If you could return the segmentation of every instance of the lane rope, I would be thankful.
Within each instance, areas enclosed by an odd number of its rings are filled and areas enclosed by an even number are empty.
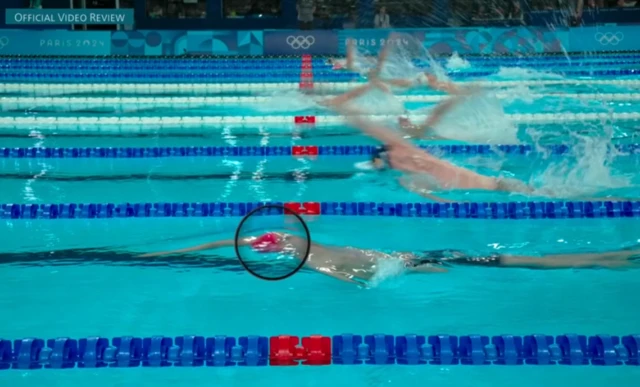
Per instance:
[[[299,82],[294,83],[286,82],[284,83],[202,83],[198,84],[190,83],[91,83],[84,84],[72,83],[0,83],[0,93],[27,93],[50,92],[123,92],[156,93],[160,92],[171,93],[188,93],[214,91],[252,91],[263,90],[267,91],[299,89]],[[515,81],[511,80],[491,81],[462,82],[463,85],[492,88],[498,88],[522,86],[584,85],[640,86],[640,80],[618,79],[597,80],[593,79],[549,79],[545,80],[521,80]],[[314,89],[321,90],[346,90],[358,86],[362,82],[314,82]]]
[[[640,201],[542,201],[540,202],[497,202],[411,203],[337,202],[238,202],[192,203],[188,202],[168,203],[79,203],[53,204],[0,204],[0,219],[9,220],[30,219],[97,219],[120,218],[165,218],[244,217],[254,209],[266,206],[273,206],[267,210],[260,212],[261,216],[274,215],[283,215],[282,206],[300,215],[325,216],[368,216],[426,218],[495,219],[590,219],[613,218],[640,218]]]
[[[139,158],[198,157],[305,157],[367,156],[371,155],[378,146],[366,145],[330,145],[324,146],[307,145],[303,146],[229,146],[177,147],[79,147],[57,148],[40,147],[20,148],[0,147],[0,158],[15,159],[54,159],[93,158],[97,159]],[[487,155],[496,154],[527,155],[539,153],[549,153],[559,155],[571,153],[573,148],[567,145],[553,145],[539,146],[516,144],[510,145],[419,145],[420,148],[432,153],[471,155]],[[619,144],[610,148],[624,155],[640,153],[640,144]]]
[[[121,127],[135,126],[141,130],[155,131],[164,127],[194,128],[198,127],[208,129],[229,124],[237,125],[276,124],[313,125],[317,126],[343,124],[346,118],[336,115],[316,115],[293,116],[288,115],[274,116],[163,116],[153,117],[147,116],[133,117],[111,116],[107,117],[57,116],[8,116],[0,117],[0,127],[7,128],[21,129],[25,128],[32,129],[35,125],[40,130],[49,130],[74,127],[82,131],[104,131],[106,126],[117,130]],[[636,120],[640,119],[640,113],[550,113],[516,114],[505,115],[514,123],[521,124],[578,122],[608,120],[623,121]],[[397,120],[397,115],[368,115],[367,118],[373,121],[380,121]],[[428,115],[409,115],[409,119],[414,122],[420,122],[427,119]]]
[[[19,109],[30,109],[40,106],[50,106],[74,108],[88,108],[92,106],[121,106],[147,108],[155,108],[176,107],[182,105],[189,107],[223,104],[261,104],[270,102],[273,97],[265,96],[229,96],[215,97],[210,97],[0,97],[0,109],[5,111]],[[640,100],[640,94],[628,93],[605,93],[601,94],[591,93],[580,94],[574,93],[548,93],[544,94],[523,94],[522,98],[532,99],[553,98],[559,98],[600,101],[635,101]],[[397,95],[397,99],[406,102],[419,102],[436,103],[448,99],[447,95]],[[519,94],[509,93],[496,93],[495,96],[500,99],[514,99],[519,98]],[[313,88],[313,82],[301,83],[299,88]]]
[[[128,336],[109,338],[99,336],[79,339],[63,338],[50,339],[28,338],[11,341],[0,339],[0,369],[20,369],[102,368],[107,369],[126,367],[191,367],[200,366],[219,367],[242,366],[317,366],[334,364],[345,365],[476,365],[553,365],[640,366],[640,334],[617,336],[603,334],[592,336],[566,334],[554,336],[544,334],[487,336],[474,334],[457,336],[442,334],[429,336],[412,334],[394,336],[385,334],[360,335],[347,333],[333,336],[312,335],[301,337],[291,335],[234,337],[221,335],[208,337],[189,335],[175,337],[167,336],[136,337]]]

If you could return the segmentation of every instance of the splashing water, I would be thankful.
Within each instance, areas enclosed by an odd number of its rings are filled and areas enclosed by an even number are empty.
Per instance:
[[[598,136],[587,136],[570,133],[575,142],[571,149],[571,153],[557,162],[553,163],[540,174],[532,177],[533,186],[541,187],[536,192],[543,195],[550,195],[558,197],[579,197],[594,194],[609,189],[628,187],[631,180],[625,176],[614,176],[612,169],[613,162],[619,154],[611,145],[612,129],[610,125],[601,128],[605,133]]]
[[[515,67],[501,67],[495,77],[507,79],[525,80],[544,79],[564,79],[564,77],[558,74],[531,69]]]
[[[385,93],[376,89],[354,100],[353,104],[358,107],[356,108],[366,114],[395,115],[399,115],[405,113],[405,108],[404,103],[393,95]]]
[[[467,142],[490,144],[513,144],[518,143],[517,126],[512,123],[505,114],[501,103],[492,92],[481,92],[468,97],[450,111],[434,129],[434,134],[442,138]]]
[[[375,274],[369,282],[369,287],[377,287],[387,280],[400,276],[400,275],[406,271],[401,260],[399,259],[380,259],[377,263],[377,269]]]
[[[458,53],[454,52],[451,57],[447,60],[446,67],[447,70],[456,70],[467,69],[471,67],[471,64],[466,60],[460,57]]]
[[[413,78],[427,70],[428,70],[440,79],[447,79],[446,72],[433,58],[419,40],[407,34],[400,34],[393,42],[387,59],[381,71],[381,77],[388,79],[408,79]],[[423,68],[418,64],[428,64],[428,68]]]

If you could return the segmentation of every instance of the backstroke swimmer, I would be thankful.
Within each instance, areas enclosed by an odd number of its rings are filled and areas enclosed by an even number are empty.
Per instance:
[[[536,189],[523,181],[511,178],[486,176],[463,167],[458,166],[437,157],[416,146],[391,129],[370,121],[360,116],[360,112],[352,110],[348,105],[333,106],[336,111],[344,115],[349,123],[363,132],[383,143],[372,154],[370,165],[377,171],[393,170],[404,174],[398,180],[403,187],[412,192],[434,201],[445,202],[451,201],[430,194],[434,191],[447,191],[459,189],[514,193],[529,195],[534,194],[544,197],[553,198],[564,198],[550,188]],[[598,200],[619,201],[630,200],[627,198],[615,198],[611,197],[603,198],[582,197],[583,200]]]
[[[640,255],[640,249],[632,249],[612,252],[576,254],[556,254],[539,257],[499,254],[491,254],[483,256],[468,255],[461,251],[449,250],[425,251],[422,255],[409,252],[386,253],[374,250],[349,247],[327,246],[311,242],[309,257],[305,265],[308,268],[343,281],[365,286],[375,275],[382,260],[395,260],[402,264],[408,273],[443,273],[457,266],[477,266],[507,268],[550,269],[593,268],[605,268],[618,269],[638,266],[634,259]],[[256,237],[247,237],[238,241],[239,247],[249,247],[259,253],[281,253],[297,259],[303,259],[302,254],[307,250],[307,239],[286,233],[269,232]],[[165,252],[147,254],[140,257],[151,257],[200,251],[234,246],[234,240],[223,240],[183,249]]]

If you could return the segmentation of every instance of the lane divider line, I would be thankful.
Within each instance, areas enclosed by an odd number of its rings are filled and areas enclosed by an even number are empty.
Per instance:
[[[195,106],[222,104],[257,104],[271,101],[273,97],[263,96],[225,96],[223,97],[0,97],[0,109],[6,111],[18,109],[30,109],[40,106],[59,106],[73,108],[88,108],[92,106],[121,106],[147,108],[176,107],[176,105]],[[556,98],[602,101],[635,101],[640,100],[640,94],[626,93],[606,93],[602,94],[592,93],[579,94],[573,93],[549,93],[545,94],[532,94],[522,95],[523,98],[531,99]],[[397,95],[397,99],[406,102],[419,102],[436,103],[442,101],[450,97],[443,95]],[[512,93],[496,93],[495,97],[502,99],[518,99],[519,95]],[[312,79],[304,84],[301,79],[300,89],[314,88]]]
[[[0,159],[5,158],[43,159],[92,158],[157,158],[180,157],[270,157],[291,156],[295,157],[320,156],[369,156],[377,146],[367,145],[351,145],[343,146],[339,145],[321,146],[308,145],[306,146],[214,146],[192,147],[105,147],[81,148],[77,147],[63,148],[34,147],[28,148],[0,148]],[[508,154],[525,155],[546,152],[558,155],[570,153],[572,148],[566,145],[550,145],[541,147],[514,144],[513,145],[419,145],[423,150],[434,153],[472,155]],[[640,144],[623,144],[610,147],[623,154],[635,154],[640,153]]]
[[[281,81],[282,82],[298,80],[300,76],[297,72],[290,69],[274,68],[269,71],[258,71],[261,69],[253,69],[245,71],[238,71],[234,69],[218,69],[202,71],[169,71],[145,69],[136,70],[117,68],[93,70],[78,72],[78,69],[61,68],[56,70],[42,72],[41,70],[6,70],[0,73],[0,80],[12,82],[45,81],[60,81],[67,82],[73,80],[79,82],[100,80],[104,82],[140,81],[147,82],[159,81],[200,82],[249,82],[259,80]],[[572,69],[557,70],[549,73],[557,76],[590,77],[640,76],[640,69],[609,69],[576,70]],[[336,72],[330,69],[316,71],[315,78],[327,81],[349,81],[362,78],[359,74],[354,72]],[[498,69],[488,71],[486,70],[472,69],[464,72],[452,71],[447,71],[446,75],[453,79],[462,79],[499,76]]]
[[[318,366],[334,364],[345,365],[474,365],[545,365],[640,366],[640,334],[617,336],[603,334],[592,336],[568,334],[554,336],[543,334],[486,336],[477,334],[456,336],[444,334],[430,336],[409,334],[395,336],[384,334],[360,335],[347,333],[333,336],[311,335],[303,337],[283,334],[275,336],[245,336],[235,337],[220,335],[211,337],[188,335],[175,337],[165,336],[139,337],[125,336],[112,338],[96,337],[73,339],[64,337],[52,339],[26,338],[12,341],[0,339],[0,369],[54,369],[77,368],[180,367],[208,366],[213,367],[248,366]]]
[[[280,82],[276,83],[88,83],[84,84],[72,83],[0,83],[0,93],[26,93],[61,92],[65,93],[76,92],[122,92],[155,93],[161,92],[168,93],[188,93],[225,90],[232,91],[286,90],[299,89],[299,82]],[[545,80],[508,80],[461,82],[465,85],[492,88],[504,88],[522,86],[584,85],[607,85],[627,87],[640,85],[640,80],[603,79],[547,79]],[[340,91],[350,89],[363,82],[314,82],[314,89]]]
[[[501,202],[405,203],[345,202],[284,202],[192,203],[188,202],[168,203],[77,203],[55,204],[0,204],[0,219],[8,220],[29,219],[96,219],[119,218],[162,218],[243,217],[254,209],[268,205],[274,206],[259,212],[261,215],[283,215],[282,206],[300,215],[347,216],[368,216],[426,218],[497,219],[567,219],[636,218],[640,217],[640,201],[543,201],[541,202]]]
[[[143,116],[135,117],[118,116],[98,117],[92,116],[88,117],[76,116],[71,117],[63,116],[8,116],[0,117],[0,128],[25,128],[31,129],[35,126],[43,127],[37,129],[52,129],[58,127],[77,127],[87,131],[100,131],[103,126],[126,126],[131,125],[155,131],[163,127],[200,127],[209,129],[217,124],[253,125],[258,124],[300,124],[333,125],[346,123],[344,117],[337,115],[306,115],[292,116],[288,115],[272,116],[165,116],[147,117]],[[505,115],[514,123],[522,124],[579,122],[607,120],[624,121],[640,119],[640,113],[633,112],[631,113],[553,113],[509,114]],[[397,121],[397,115],[366,115],[368,119],[375,121]],[[427,115],[411,115],[407,117],[414,122],[426,121]],[[95,125],[94,129],[87,127]]]

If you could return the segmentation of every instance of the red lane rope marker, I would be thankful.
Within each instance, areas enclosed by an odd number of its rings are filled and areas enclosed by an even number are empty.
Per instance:
[[[331,338],[327,336],[316,335],[300,338],[296,336],[283,335],[273,336],[269,338],[269,364],[272,366],[298,366],[299,364],[308,365],[327,365],[331,364],[332,347]]]
[[[313,80],[313,76],[312,59],[311,55],[306,54],[302,56],[301,69],[300,81],[299,88],[302,89],[313,89],[314,85]]]
[[[315,124],[316,122],[316,117],[314,116],[295,116],[294,119],[294,123],[297,124]]]
[[[303,90],[310,90],[314,88],[312,59],[311,55],[306,54],[302,56],[299,88]],[[316,123],[316,119],[315,116],[297,116],[293,119],[295,124],[310,124],[312,125]]]
[[[299,215],[321,215],[321,206],[319,202],[306,202],[302,203],[298,202],[287,202],[283,204],[286,209],[295,213]]]

